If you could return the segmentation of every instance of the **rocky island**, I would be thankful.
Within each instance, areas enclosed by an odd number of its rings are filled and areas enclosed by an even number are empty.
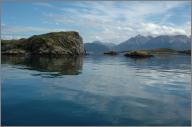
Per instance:
[[[109,52],[104,52],[105,55],[118,55],[118,52],[114,51],[107,51]]]
[[[140,50],[126,51],[125,53],[123,52],[121,52],[125,54],[124,55],[124,56],[134,58],[148,58],[158,55],[191,55],[191,50],[186,50],[178,51],[173,49],[167,48],[157,48],[155,49],[150,49]]]
[[[53,32],[45,34],[39,35],[35,35],[26,39],[12,40],[2,40],[1,43],[1,54],[4,55],[71,55],[69,56],[83,55],[85,52],[82,37],[78,34],[80,33],[73,31],[69,31],[71,32]]]
[[[150,54],[150,53],[142,51],[132,51],[130,52],[126,52],[128,53],[124,54],[126,57],[137,58],[147,58],[152,57],[154,56]]]

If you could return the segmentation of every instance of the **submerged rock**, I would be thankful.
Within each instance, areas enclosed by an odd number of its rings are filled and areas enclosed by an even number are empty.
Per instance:
[[[45,34],[39,35],[35,35],[27,39],[13,40],[2,40],[1,53],[4,54],[11,55],[18,54],[22,54],[41,55],[73,55],[71,56],[77,55],[81,55],[85,53],[82,37],[80,36],[78,32],[70,31],[72,32],[53,32]]]
[[[118,52],[114,51],[110,51],[108,52],[104,52],[104,54],[109,55],[118,55]]]
[[[133,52],[129,52],[123,55],[127,56],[125,57],[138,58],[145,58],[152,57],[154,56],[148,53],[149,52],[139,51],[131,51]]]

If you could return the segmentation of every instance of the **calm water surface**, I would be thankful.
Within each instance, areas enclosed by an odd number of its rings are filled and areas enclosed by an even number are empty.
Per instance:
[[[2,56],[1,72],[2,88],[2,107],[1,105],[2,121],[2,125],[88,125],[190,125],[191,121],[190,112],[191,114],[191,92],[190,94],[191,87],[190,83],[191,81],[190,56],[180,55],[173,55],[171,56],[158,56],[148,59],[133,59],[122,56],[90,56],[74,58],[59,58],[37,57],[28,58],[20,57],[14,57]]]

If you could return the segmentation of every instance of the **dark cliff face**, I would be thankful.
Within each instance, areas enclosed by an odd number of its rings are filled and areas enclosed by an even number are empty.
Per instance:
[[[27,39],[13,40],[7,41],[2,41],[2,45],[1,48],[2,54],[22,54],[49,55],[80,55],[85,53],[84,47],[83,44],[83,40],[81,36],[80,36],[78,32],[70,31],[72,32],[55,32],[39,35],[35,35]]]

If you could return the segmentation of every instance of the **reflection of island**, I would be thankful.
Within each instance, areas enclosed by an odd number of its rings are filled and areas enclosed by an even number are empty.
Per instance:
[[[176,55],[170,54],[158,54],[157,56],[157,53],[155,57],[147,58],[148,59],[143,58],[136,58],[126,59],[130,62],[128,62],[128,66],[136,67],[136,68],[141,70],[144,69],[148,69],[150,67],[152,69],[158,69],[162,71],[171,70],[177,69],[181,67],[181,64],[183,69],[189,68],[187,66],[189,65],[191,61],[190,56],[186,55],[174,54]],[[172,66],[173,65],[175,66]]]
[[[36,56],[30,57],[25,57],[7,56],[2,56],[1,61],[2,59],[2,64],[22,65],[24,65],[27,67],[26,69],[36,70],[40,72],[56,72],[56,74],[51,73],[49,74],[53,76],[70,75],[77,75],[81,72],[83,63],[83,57],[55,57],[57,58],[49,57],[40,57]]]

